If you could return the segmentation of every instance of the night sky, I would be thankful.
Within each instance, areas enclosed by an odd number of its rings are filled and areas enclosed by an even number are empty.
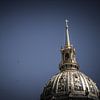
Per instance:
[[[100,88],[100,4],[99,0],[31,0],[33,1],[27,0],[1,0],[0,3],[0,100],[39,100],[40,96],[42,92],[43,88],[49,79],[54,75],[59,72],[58,66],[60,62],[61,58],[60,50],[61,46],[64,46],[65,38],[65,19],[67,18],[69,21],[69,27],[71,42],[76,49],[77,56],[77,60],[80,66],[80,70],[91,78],[96,82],[98,87]]]

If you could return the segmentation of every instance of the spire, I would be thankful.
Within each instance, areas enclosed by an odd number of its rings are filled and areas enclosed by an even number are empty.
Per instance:
[[[69,33],[68,28],[68,20],[65,20],[65,24],[67,24],[65,26],[66,30],[65,28],[66,36],[65,47],[63,48],[61,48],[61,52],[62,56],[61,61],[59,67],[60,71],[64,71],[70,69],[72,69],[79,70],[79,66],[76,60],[76,54],[75,49],[70,43]]]
[[[68,20],[66,18],[65,23],[66,27],[65,25],[66,38],[65,45],[68,47],[70,47],[70,41],[68,28]]]

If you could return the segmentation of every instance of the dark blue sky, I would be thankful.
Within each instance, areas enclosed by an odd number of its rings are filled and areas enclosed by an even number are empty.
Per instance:
[[[0,3],[0,100],[39,100],[40,95],[46,82],[54,75],[59,72],[58,66],[61,59],[60,50],[61,45],[64,46],[65,36],[64,29],[65,21],[66,17],[69,21],[69,28],[70,32],[71,42],[76,49],[77,55],[77,60],[80,65],[80,70],[90,77],[96,82],[98,87],[100,88],[100,32],[100,4],[99,0],[31,0],[33,1],[27,0],[1,0]]]

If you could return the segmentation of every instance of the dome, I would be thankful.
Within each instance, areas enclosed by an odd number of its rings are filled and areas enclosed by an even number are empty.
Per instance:
[[[42,97],[46,99],[42,99],[45,100],[67,100],[67,98],[71,98],[71,100],[88,100],[89,97],[89,100],[100,100],[98,99],[99,91],[97,87],[95,82],[94,82],[87,76],[81,72],[77,70],[66,70],[62,72],[61,72],[58,74],[52,77],[48,82],[44,88],[43,94],[41,95],[41,99]]]
[[[100,94],[98,93],[100,93],[97,87],[95,82],[87,76],[80,71],[80,67],[78,63],[77,62],[76,57],[76,53],[75,49],[70,43],[68,27],[67,20],[66,21],[66,28],[65,26],[66,32],[66,37],[65,46],[60,50],[61,52],[61,61],[59,65],[59,68],[60,72],[56,75],[51,78],[48,82],[46,86],[45,86],[42,94],[41,95],[41,100],[99,100],[100,98]]]

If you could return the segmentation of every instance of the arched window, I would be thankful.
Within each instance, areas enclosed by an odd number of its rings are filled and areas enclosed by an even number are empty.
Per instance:
[[[65,60],[68,60],[69,58],[69,53],[66,53],[65,56]]]

